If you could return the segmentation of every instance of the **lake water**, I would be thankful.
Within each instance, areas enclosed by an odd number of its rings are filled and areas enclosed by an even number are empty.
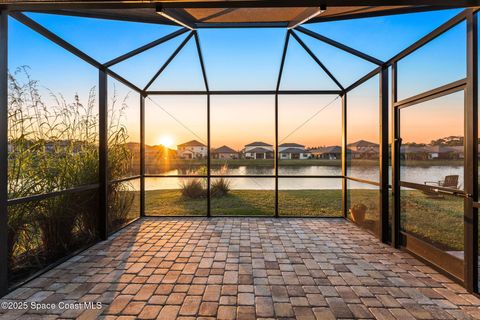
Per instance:
[[[446,175],[459,175],[459,182],[461,187],[463,187],[463,166],[412,166],[408,167],[402,166],[401,169],[402,177],[402,181],[405,181],[423,184],[427,181],[436,181],[443,180]],[[327,178],[323,179],[311,178],[283,178],[279,180],[279,189],[299,190],[304,189],[342,189],[341,179],[335,179]],[[279,175],[323,175],[330,176],[341,175],[341,168],[334,166],[286,166],[279,168]],[[274,189],[274,178],[229,178],[232,189],[249,189],[270,190]],[[179,170],[172,170],[164,173],[172,177],[151,178],[147,178],[145,184],[146,190],[173,189],[179,188],[181,183],[184,179],[173,176],[179,174]],[[269,167],[256,166],[241,166],[234,168],[229,168],[226,174],[231,175],[274,175],[274,169]],[[371,166],[349,167],[349,176],[365,180],[378,181],[379,177],[378,168]],[[349,187],[359,189],[375,189],[376,187],[372,185],[350,181]],[[212,174],[220,174],[220,170],[212,170]]]

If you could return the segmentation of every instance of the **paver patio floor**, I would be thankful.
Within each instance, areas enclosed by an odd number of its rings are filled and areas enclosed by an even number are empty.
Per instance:
[[[28,310],[10,311],[0,316],[6,318],[35,318],[132,319],[253,319],[258,318],[337,319],[367,318],[390,319],[431,319],[480,318],[480,300],[469,294],[460,286],[405,253],[380,243],[371,235],[345,220],[329,219],[221,218],[146,218],[138,221],[116,234],[109,240],[96,245],[8,295],[4,300],[50,303],[69,302],[102,302],[101,309],[51,310]]]

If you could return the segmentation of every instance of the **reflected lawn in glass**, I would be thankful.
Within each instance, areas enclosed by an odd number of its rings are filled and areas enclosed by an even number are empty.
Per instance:
[[[410,233],[434,245],[440,249],[447,251],[463,251],[464,238],[463,221],[464,217],[463,198],[450,196],[434,196],[426,194],[418,190],[401,190],[401,222],[402,230]]]
[[[443,250],[450,251],[463,251],[463,199],[459,197],[453,197],[449,196],[441,197],[433,197],[425,194],[421,191],[417,190],[402,190],[401,215],[401,221],[402,231],[408,232],[417,237],[430,243]],[[370,190],[354,189],[349,191],[349,200],[352,205],[356,203],[362,203],[366,205],[367,209],[364,225],[371,225],[375,224],[378,218],[377,212],[378,194],[378,190]],[[347,215],[351,220],[351,213]]]
[[[372,186],[368,186],[375,189],[355,189],[350,187],[352,184],[364,187],[368,185],[350,181],[349,180],[348,185],[347,199],[348,203],[348,210],[347,217],[351,220],[355,220],[352,215],[355,210],[358,211],[364,211],[364,219],[358,218],[355,222],[360,226],[372,232],[377,235],[379,234],[379,192],[378,187]]]

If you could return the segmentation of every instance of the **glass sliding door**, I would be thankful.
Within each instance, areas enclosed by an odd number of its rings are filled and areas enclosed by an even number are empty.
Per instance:
[[[400,105],[400,134],[402,143],[400,149],[400,201],[401,231],[405,246],[411,251],[428,260],[438,267],[445,270],[458,279],[463,279],[464,243],[464,160],[465,156],[464,125],[464,90],[437,97],[427,101],[421,100],[417,103]]]

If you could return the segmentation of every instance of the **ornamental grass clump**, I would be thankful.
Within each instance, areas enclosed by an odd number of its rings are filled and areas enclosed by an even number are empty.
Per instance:
[[[214,178],[216,179],[212,180],[211,187],[211,196],[214,197],[223,197],[228,195],[231,189],[231,182],[228,178],[222,177],[218,178]],[[228,172],[228,165],[223,165],[220,171],[220,175],[226,175]]]
[[[39,82],[30,78],[29,67],[22,67],[9,74],[8,125],[8,199],[15,199],[66,190],[85,185],[97,184],[99,180],[99,122],[95,88],[91,89],[84,102],[77,93],[70,103],[63,95],[47,90],[49,103],[42,97]],[[15,277],[21,277],[56,260],[94,240],[97,236],[98,191],[94,190],[70,192],[30,201],[10,205],[8,211],[8,244],[11,281],[15,281]],[[132,155],[126,144],[128,137],[125,127],[119,125],[126,106],[122,105],[117,113],[112,113],[108,130],[109,134],[109,155],[108,164],[112,177],[124,174],[130,170]],[[129,201],[119,200],[119,194],[124,191],[118,184],[113,184],[109,188],[110,212],[115,215],[117,220],[126,219]]]

